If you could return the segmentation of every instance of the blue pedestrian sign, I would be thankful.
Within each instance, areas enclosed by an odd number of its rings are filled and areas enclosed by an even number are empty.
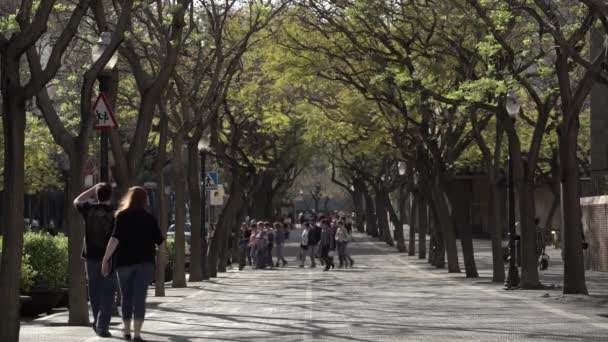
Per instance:
[[[217,189],[219,182],[219,173],[214,171],[210,172],[205,172],[205,177],[203,182],[204,184],[204,188],[208,190],[211,189]]]

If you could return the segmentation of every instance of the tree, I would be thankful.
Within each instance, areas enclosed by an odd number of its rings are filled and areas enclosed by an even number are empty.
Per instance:
[[[2,105],[4,144],[4,219],[2,223],[4,228],[2,259],[0,273],[0,290],[6,297],[5,307],[0,314],[0,336],[7,341],[17,341],[19,334],[19,283],[24,224],[23,220],[24,186],[24,136],[26,120],[26,102],[46,85],[53,77],[59,68],[64,53],[75,34],[81,21],[89,6],[89,0],[80,0],[73,7],[55,6],[57,1],[49,0],[40,1],[35,7],[33,1],[25,0],[20,2],[12,1],[3,8],[2,19],[3,26],[0,36],[0,86],[2,94]],[[22,58],[46,39],[54,41],[48,53],[48,59],[43,70],[37,70],[30,66],[29,70],[23,68]],[[56,37],[45,36],[53,11],[69,18]],[[30,76],[28,81],[23,81],[21,72],[28,72]]]

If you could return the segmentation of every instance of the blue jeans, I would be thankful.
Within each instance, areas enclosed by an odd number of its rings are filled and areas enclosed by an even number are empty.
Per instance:
[[[88,282],[88,290],[94,322],[93,323],[96,330],[100,332],[108,330],[111,319],[116,288],[115,281],[116,274],[113,271],[108,277],[104,277],[101,273],[101,268],[102,262],[87,260],[86,263],[86,270]]]
[[[142,263],[131,265],[118,267],[117,271],[122,300],[121,308],[123,321],[131,320],[134,316],[134,320],[144,320],[145,316],[145,312],[147,289],[153,278],[154,264],[148,263]]]

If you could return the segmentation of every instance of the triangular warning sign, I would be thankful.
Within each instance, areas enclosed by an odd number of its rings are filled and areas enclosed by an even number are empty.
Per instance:
[[[114,129],[118,127],[114,114],[104,93],[100,93],[97,99],[93,108],[93,113],[96,119],[95,128],[99,130],[106,129]]]

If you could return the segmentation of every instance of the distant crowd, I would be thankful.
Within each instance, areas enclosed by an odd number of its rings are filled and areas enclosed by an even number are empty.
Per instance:
[[[302,228],[302,233],[298,238],[300,242],[300,248],[297,258],[300,267],[305,267],[306,258],[310,257],[310,267],[315,268],[318,259],[321,265],[325,266],[324,271],[335,268],[334,255],[337,251],[339,261],[338,268],[346,268],[354,266],[354,261],[348,252],[347,247],[352,235],[352,218],[340,213],[316,216],[299,213],[296,226]],[[250,223],[244,222],[240,228],[239,245],[240,254],[239,267],[240,271],[247,266],[257,269],[261,269],[287,266],[284,250],[285,242],[290,239],[290,234],[293,227],[290,219],[279,222],[256,221],[252,219]]]

